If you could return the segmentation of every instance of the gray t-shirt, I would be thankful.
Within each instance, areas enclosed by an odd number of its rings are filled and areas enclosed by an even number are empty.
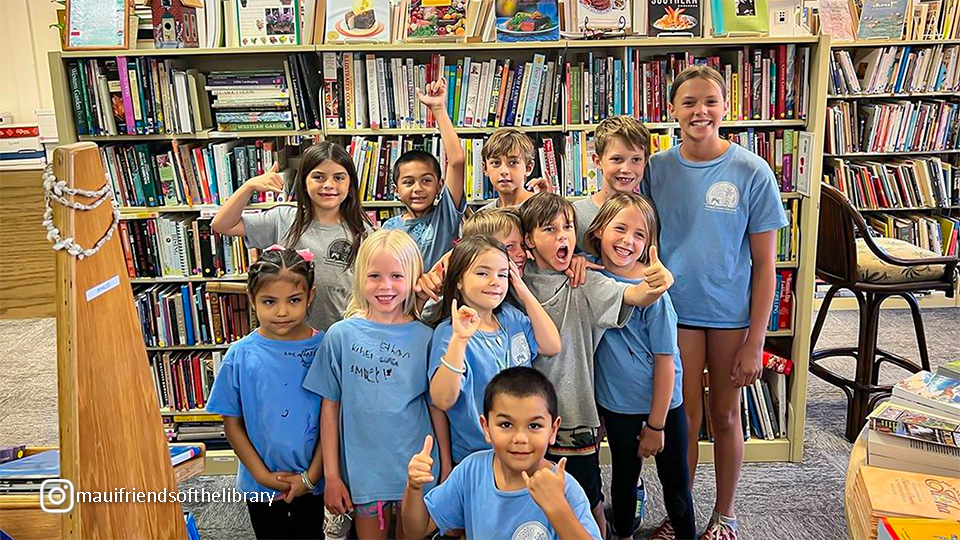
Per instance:
[[[599,427],[600,423],[594,396],[594,353],[606,328],[621,328],[630,318],[633,308],[623,302],[623,296],[628,284],[619,282],[594,271],[588,271],[586,282],[577,288],[572,288],[566,275],[549,269],[541,269],[532,261],[525,266],[523,280],[561,332],[562,351],[556,356],[538,355],[532,365],[545,374],[557,389],[559,409],[563,430],[578,427]]]
[[[584,243],[584,236],[587,230],[599,212],[600,208],[592,201],[592,196],[588,196],[573,203],[576,213],[577,252],[582,252],[589,253]]]
[[[316,294],[307,314],[307,323],[317,330],[326,331],[331,324],[340,320],[351,295],[354,277],[353,267],[348,268],[347,263],[352,247],[352,238],[345,224],[329,225],[313,221],[294,247],[298,249],[308,249],[314,254]],[[245,213],[242,218],[249,247],[264,249],[274,244],[283,244],[288,231],[294,222],[296,209],[290,206],[278,206],[264,212],[255,214]]]

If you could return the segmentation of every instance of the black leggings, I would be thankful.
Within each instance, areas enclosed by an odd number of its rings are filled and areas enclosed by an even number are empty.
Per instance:
[[[642,426],[649,416],[614,413],[599,406],[600,413],[603,418],[612,458],[612,481],[611,490],[614,519],[613,529],[618,537],[630,537],[633,531],[636,502],[636,487],[641,468],[641,461],[638,457],[639,441]],[[695,518],[690,487],[687,460],[687,425],[683,406],[669,410],[664,427],[665,442],[663,450],[655,455],[658,475],[663,489],[665,507],[678,539],[696,539]]]
[[[289,504],[285,502],[278,496],[272,504],[247,502],[252,527],[258,540],[273,539],[323,539],[324,502],[322,496],[316,496],[308,493],[296,498]]]

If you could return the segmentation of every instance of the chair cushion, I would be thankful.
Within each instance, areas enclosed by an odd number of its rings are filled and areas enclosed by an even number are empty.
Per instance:
[[[898,266],[890,264],[878,258],[869,248],[863,238],[858,238],[856,242],[857,246],[858,273],[860,281],[880,284],[909,283],[941,279],[945,272],[945,265]],[[872,238],[879,248],[889,255],[903,260],[915,260],[941,257],[938,254],[901,240],[883,237]]]

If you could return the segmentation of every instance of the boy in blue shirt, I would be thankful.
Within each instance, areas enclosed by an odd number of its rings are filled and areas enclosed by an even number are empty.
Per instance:
[[[423,494],[423,487],[433,481],[432,437],[427,436],[422,451],[411,458],[408,468],[408,479],[402,506],[404,529],[409,538],[423,538],[438,528],[443,532],[464,528],[467,538],[600,539],[600,534],[585,493],[573,477],[565,472],[566,459],[561,459],[556,466],[544,458],[548,446],[554,442],[561,422],[558,412],[557,397],[552,384],[539,371],[526,367],[516,367],[503,370],[490,381],[484,393],[484,414],[480,420],[486,439],[494,449],[473,453],[458,465],[444,483]]]
[[[465,207],[464,184],[465,157],[460,142],[446,109],[447,97],[446,81],[442,78],[427,85],[425,94],[417,90],[417,98],[429,107],[437,121],[447,163],[445,177],[441,179],[441,167],[439,161],[430,153],[420,150],[411,150],[400,156],[393,167],[392,179],[397,195],[407,210],[403,214],[389,219],[383,224],[382,229],[401,229],[408,233],[415,241],[421,252],[425,269],[430,269],[447,252],[452,249],[454,242],[459,236],[459,229]]]

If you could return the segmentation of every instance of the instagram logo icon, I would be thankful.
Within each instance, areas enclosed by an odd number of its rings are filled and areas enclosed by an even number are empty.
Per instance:
[[[72,511],[74,504],[74,486],[70,480],[62,479],[49,479],[42,482],[40,489],[40,502],[42,510],[49,513],[66,513]]]

